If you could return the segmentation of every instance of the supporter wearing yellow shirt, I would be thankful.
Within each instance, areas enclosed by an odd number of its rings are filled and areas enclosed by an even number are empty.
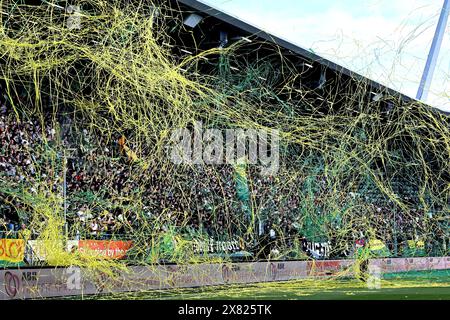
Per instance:
[[[25,224],[22,224],[21,229],[18,234],[19,239],[23,239],[25,242],[29,240],[31,236],[31,232],[28,228],[27,229]]]

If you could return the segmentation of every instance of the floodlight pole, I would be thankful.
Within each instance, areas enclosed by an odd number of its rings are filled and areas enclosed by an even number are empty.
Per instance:
[[[444,0],[444,4],[440,16],[436,30],[430,50],[425,67],[419,87],[416,98],[417,100],[421,100],[423,101],[427,99],[428,93],[435,69],[446,27],[450,10],[450,0]]]

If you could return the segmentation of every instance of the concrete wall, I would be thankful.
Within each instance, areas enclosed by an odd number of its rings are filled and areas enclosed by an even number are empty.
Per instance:
[[[352,260],[331,260],[329,261],[284,261],[222,264],[176,265],[138,267],[130,267],[128,273],[120,272],[113,277],[99,274],[94,275],[75,267],[57,268],[8,269],[0,271],[0,300],[15,299],[21,299],[81,295],[118,292],[191,287],[212,285],[235,284],[277,281],[333,276],[339,274],[352,275]],[[405,272],[413,270],[437,270],[450,269],[450,257],[440,257],[438,258],[407,258],[377,259],[371,260],[369,266],[377,266],[382,273],[395,272]]]

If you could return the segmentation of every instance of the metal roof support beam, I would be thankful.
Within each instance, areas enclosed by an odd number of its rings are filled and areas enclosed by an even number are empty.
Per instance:
[[[444,4],[441,13],[436,30],[431,47],[427,60],[418,91],[416,98],[417,100],[421,100],[423,101],[427,99],[428,94],[431,83],[435,69],[441,46],[447,23],[450,10],[450,0],[444,0]]]

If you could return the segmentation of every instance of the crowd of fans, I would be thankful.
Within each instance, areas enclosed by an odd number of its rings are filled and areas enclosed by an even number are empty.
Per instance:
[[[259,234],[281,239],[288,247],[293,245],[293,239],[301,234],[307,238],[317,236],[317,241],[327,241],[319,236],[339,234],[341,228],[351,226],[353,230],[347,230],[349,243],[367,235],[360,234],[363,219],[347,222],[341,213],[330,219],[327,197],[333,193],[333,203],[353,203],[356,208],[358,203],[371,202],[357,194],[338,194],[329,192],[326,178],[323,174],[307,175],[298,170],[286,171],[278,176],[261,176],[255,167],[249,166],[247,181],[249,192],[248,199],[243,200],[237,193],[236,171],[232,165],[210,166],[173,166],[169,164],[167,170],[159,170],[158,166],[150,166],[144,170],[133,159],[124,155],[123,146],[125,139],[120,133],[104,142],[101,132],[73,126],[70,120],[60,121],[50,118],[23,119],[14,109],[7,96],[3,94],[0,104],[0,179],[5,182],[0,192],[0,233],[10,235],[33,222],[29,220],[29,207],[13,197],[14,193],[25,188],[27,193],[47,195],[51,193],[65,194],[65,211],[68,231],[75,238],[107,239],[131,237],[138,230],[155,233],[162,232],[169,226],[201,231],[211,236],[218,234],[227,235],[237,234],[249,226],[251,214],[256,213]],[[389,205],[382,199],[364,207],[372,214],[353,212],[356,217],[371,216],[371,220],[364,228],[375,226],[373,235],[391,244],[414,237],[414,230],[424,221],[410,217],[419,217],[423,212],[403,213],[390,210]],[[127,142],[127,149],[134,149],[134,144]]]

